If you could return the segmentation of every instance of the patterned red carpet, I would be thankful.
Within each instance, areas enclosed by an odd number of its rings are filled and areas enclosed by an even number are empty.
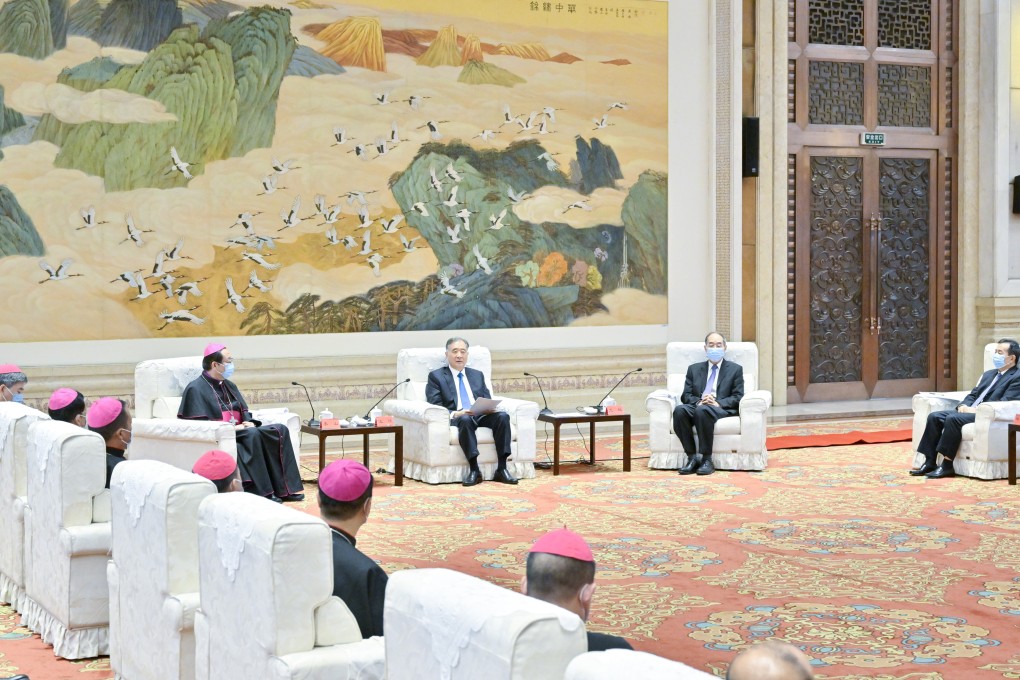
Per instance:
[[[444,565],[515,589],[523,573],[523,558],[530,542],[549,529],[566,525],[589,538],[599,563],[592,629],[628,636],[635,646],[722,675],[734,654],[752,642],[777,637],[801,646],[814,662],[819,678],[943,679],[1020,678],[1020,576],[1020,495],[1003,481],[985,482],[963,478],[933,481],[907,476],[909,443],[773,451],[765,473],[721,472],[709,477],[681,477],[670,471],[649,471],[639,459],[631,473],[621,473],[620,455],[619,438],[599,439],[599,464],[568,464],[558,478],[546,470],[516,487],[487,483],[468,489],[453,485],[431,487],[411,481],[393,488],[391,476],[380,475],[372,518],[359,536],[359,546],[389,570]],[[0,609],[0,676],[24,671],[37,678],[111,678],[106,660],[75,664],[54,660],[50,651],[15,626],[9,611]],[[583,450],[579,441],[569,443],[567,459],[576,459]],[[634,438],[635,456],[646,452],[644,438]],[[311,493],[301,509],[315,512]]]

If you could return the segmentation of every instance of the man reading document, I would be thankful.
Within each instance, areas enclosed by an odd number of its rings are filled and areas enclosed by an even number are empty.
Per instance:
[[[459,442],[468,461],[469,469],[463,480],[463,486],[472,486],[481,483],[482,477],[477,461],[478,451],[476,431],[479,426],[492,429],[498,462],[493,481],[509,484],[517,484],[518,480],[507,470],[507,461],[511,453],[511,430],[509,414],[494,410],[499,402],[491,399],[491,394],[480,371],[466,367],[469,349],[468,341],[454,336],[446,342],[446,354],[447,366],[430,372],[426,389],[426,398],[429,403],[444,407],[451,412],[451,423],[458,428]]]

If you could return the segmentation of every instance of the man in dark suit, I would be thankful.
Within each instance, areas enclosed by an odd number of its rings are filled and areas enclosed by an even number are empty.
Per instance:
[[[743,368],[734,362],[724,360],[726,341],[719,332],[711,332],[705,337],[706,362],[691,364],[688,368],[681,403],[673,410],[673,427],[687,456],[687,462],[679,470],[680,475],[692,474],[709,475],[715,471],[712,456],[715,423],[719,418],[737,415],[740,401],[744,393]],[[697,446],[694,436],[697,432]]]
[[[479,426],[492,429],[498,462],[493,480],[508,484],[517,484],[518,480],[507,469],[507,461],[511,453],[511,428],[508,414],[500,411],[483,414],[476,414],[469,410],[477,398],[492,398],[481,371],[466,367],[469,349],[469,342],[457,336],[446,341],[446,352],[447,366],[435,370],[430,373],[426,387],[426,398],[429,403],[443,407],[451,411],[451,423],[458,428],[459,442],[468,461],[469,469],[462,482],[464,486],[471,486],[481,483],[482,477],[477,461],[478,451],[476,431]]]
[[[975,422],[977,406],[985,402],[1020,400],[1020,375],[1017,371],[1017,362],[1020,357],[1020,345],[1014,339],[1004,338],[999,340],[993,356],[994,368],[983,373],[977,385],[954,410],[935,411],[929,414],[922,437],[918,445],[918,452],[924,454],[925,460],[921,467],[910,470],[911,475],[936,479],[955,476],[953,462],[962,440],[962,429],[966,424]],[[936,466],[937,454],[942,454],[943,460]]]

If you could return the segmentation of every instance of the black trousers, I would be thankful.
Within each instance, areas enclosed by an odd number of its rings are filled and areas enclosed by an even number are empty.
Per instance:
[[[501,411],[488,414],[472,416],[465,415],[454,418],[452,422],[458,429],[458,439],[466,457],[470,461],[478,457],[478,449],[476,431],[478,427],[487,427],[493,431],[494,441],[500,467],[504,466],[511,452],[511,432],[510,419],[507,413]]]
[[[713,445],[715,424],[718,419],[728,416],[727,412],[718,407],[704,404],[700,405],[680,404],[673,410],[673,428],[680,441],[685,452],[689,457],[699,452],[705,455],[711,455]],[[694,437],[697,432],[697,445]]]
[[[962,428],[967,424],[975,422],[976,414],[972,413],[961,413],[957,411],[944,410],[930,413],[927,419],[924,432],[918,445],[918,451],[925,456],[926,463],[935,463],[937,453],[942,453],[946,458],[954,459],[962,439]]]

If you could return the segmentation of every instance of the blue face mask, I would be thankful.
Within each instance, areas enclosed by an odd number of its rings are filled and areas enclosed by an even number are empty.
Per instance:
[[[1005,364],[1006,356],[1002,354],[993,354],[992,359],[993,366],[997,369],[1001,369]]]
[[[229,379],[234,373],[234,366],[233,362],[225,364],[225,368],[223,372],[223,379]]]
[[[24,403],[24,395],[21,393],[15,393],[17,394],[13,394],[12,401],[16,403]]]
[[[725,353],[725,349],[721,348],[709,348],[706,350],[706,354],[710,362],[716,363],[723,359]]]

